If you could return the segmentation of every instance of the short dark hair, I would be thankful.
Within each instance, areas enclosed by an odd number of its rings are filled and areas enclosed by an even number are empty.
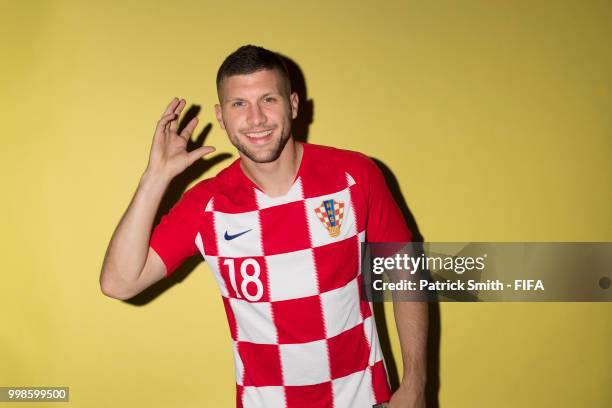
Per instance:
[[[276,53],[259,46],[251,45],[246,45],[240,47],[226,58],[221,65],[217,73],[216,82],[218,94],[222,83],[225,78],[236,75],[246,75],[263,70],[271,70],[276,69],[281,75],[285,83],[288,96],[291,92],[291,85],[288,70],[282,57]]]

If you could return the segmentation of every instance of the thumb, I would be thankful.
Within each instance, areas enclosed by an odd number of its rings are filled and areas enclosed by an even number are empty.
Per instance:
[[[194,150],[193,151],[188,153],[187,157],[188,165],[190,165],[203,156],[213,152],[217,149],[211,146],[203,146],[199,148]]]

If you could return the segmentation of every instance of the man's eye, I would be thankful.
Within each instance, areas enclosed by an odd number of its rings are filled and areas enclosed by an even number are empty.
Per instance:
[[[266,97],[264,100],[265,102],[270,103],[274,102],[277,100],[273,97]]]
[[[235,101],[237,102],[233,102],[232,105],[234,107],[239,107],[243,106],[244,103],[241,101]]]

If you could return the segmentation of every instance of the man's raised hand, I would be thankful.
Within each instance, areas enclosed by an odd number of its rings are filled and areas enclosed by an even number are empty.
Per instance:
[[[159,176],[165,177],[170,180],[182,172],[199,158],[214,151],[214,147],[208,146],[203,146],[187,153],[187,144],[198,122],[197,117],[194,117],[180,133],[177,133],[178,127],[178,119],[186,103],[184,99],[180,99],[174,98],[167,107],[157,124],[153,138],[147,171]]]

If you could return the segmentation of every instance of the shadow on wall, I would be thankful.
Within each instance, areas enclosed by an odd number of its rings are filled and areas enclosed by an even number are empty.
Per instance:
[[[186,190],[189,184],[203,176],[215,165],[232,157],[231,153],[220,153],[200,159],[172,180],[163,198],[153,225],[158,224],[162,216],[168,212]],[[440,312],[439,303],[429,303],[429,329],[427,362],[428,371],[426,395],[428,408],[438,408],[439,374]],[[297,92],[300,100],[298,116],[292,125],[292,132],[296,140],[307,142],[310,127],[314,119],[314,101],[308,98],[305,78],[302,71],[296,63],[286,56],[282,56],[289,71],[293,92]],[[126,302],[135,306],[145,305],[173,286],[183,281],[197,266],[203,259],[198,255],[186,260],[169,278],[161,280]],[[386,324],[385,313],[382,303],[374,303],[374,311],[382,350],[389,375],[391,387],[394,391],[399,385],[399,376],[397,364],[393,358],[390,345],[389,330]],[[396,178],[388,167],[381,160],[373,159],[384,174],[386,182],[404,217],[408,226],[413,233],[413,240],[420,242],[424,241],[413,216],[406,203]],[[203,146],[213,126],[209,122],[198,135],[195,141],[190,140],[187,147],[188,152]],[[200,105],[192,105],[185,113],[179,124],[179,133],[189,121],[201,111]]]
[[[314,104],[313,100],[308,98],[306,83],[303,73],[299,66],[292,60],[285,56],[281,55],[289,72],[290,80],[292,88],[292,92],[297,92],[299,99],[298,117],[292,122],[292,134],[295,140],[307,142],[310,126],[314,120]]]
[[[439,408],[438,396],[439,392],[439,349],[441,332],[439,303],[430,301],[428,309],[429,325],[427,347],[427,375],[426,398],[428,408]],[[415,219],[406,202],[397,179],[391,170],[380,159],[372,158],[383,173],[386,183],[391,193],[404,217],[406,223],[413,235],[413,242],[424,242],[424,238],[419,229]],[[387,327],[383,303],[373,303],[377,328],[380,339],[381,347],[387,366],[391,388],[395,390],[399,385],[399,373],[396,361],[392,357],[389,336],[389,328]]]

